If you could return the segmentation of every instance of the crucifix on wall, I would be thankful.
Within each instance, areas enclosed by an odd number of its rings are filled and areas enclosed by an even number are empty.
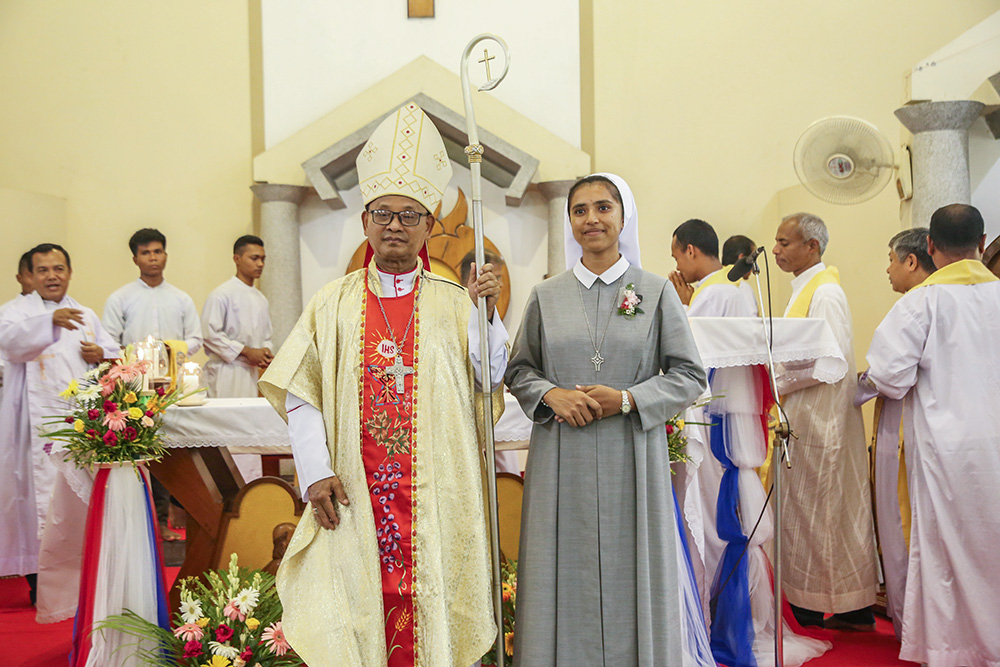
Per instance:
[[[434,0],[407,0],[407,14],[408,18],[434,18]]]

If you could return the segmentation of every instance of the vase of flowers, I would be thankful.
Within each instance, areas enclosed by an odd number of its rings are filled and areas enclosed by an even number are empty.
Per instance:
[[[167,592],[158,537],[159,529],[150,491],[149,475],[144,463],[162,458],[166,453],[159,430],[163,412],[183,397],[175,393],[164,389],[143,393],[144,376],[150,371],[150,362],[135,358],[129,346],[124,358],[101,363],[81,378],[70,382],[60,396],[71,404],[69,415],[51,417],[47,424],[54,429],[45,434],[61,445],[51,453],[59,466],[69,463],[78,470],[69,473],[89,481],[89,473],[94,475],[84,530],[84,547],[71,664],[134,664],[117,657],[125,637],[116,631],[94,634],[90,630],[109,616],[127,609],[150,622],[167,624]]]
[[[203,579],[189,578],[181,581],[180,607],[173,615],[173,627],[164,628],[130,611],[108,618],[97,626],[97,631],[114,631],[132,637],[133,641],[121,649],[127,656],[149,665],[178,665],[186,667],[272,667],[304,664],[285,639],[281,624],[282,609],[272,576],[262,571],[239,568],[237,555],[232,553],[228,569],[207,572]]]

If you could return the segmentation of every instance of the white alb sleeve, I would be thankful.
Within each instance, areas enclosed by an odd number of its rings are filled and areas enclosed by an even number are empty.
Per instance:
[[[336,475],[332,470],[323,417],[320,410],[289,392],[286,396],[285,406],[288,419],[288,428],[296,471],[303,501],[308,503],[308,487],[318,481]]]
[[[494,310],[493,319],[489,324],[490,359],[492,386],[493,390],[502,384],[508,361],[507,343],[509,339],[509,335],[498,312]],[[482,386],[482,365],[479,357],[481,344],[478,323],[478,308],[472,303],[468,326],[468,335],[469,355],[473,365],[476,383]]]

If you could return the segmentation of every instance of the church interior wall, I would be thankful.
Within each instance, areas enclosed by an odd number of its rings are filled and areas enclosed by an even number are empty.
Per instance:
[[[408,19],[404,2],[357,3],[302,0],[292,3],[277,0],[261,0],[262,21],[265,139],[268,149],[423,54],[458,75],[462,50],[472,37],[487,30],[503,37],[513,53],[510,73],[505,82],[490,94],[575,146],[580,147],[579,0],[512,0],[499,4],[477,0],[435,0],[433,19]]]
[[[21,255],[27,249],[44,242],[57,243],[65,247],[67,232],[67,208],[65,199],[36,193],[0,187],[0,221],[2,221],[3,236],[0,245],[0,266],[5,270],[1,273],[7,280],[0,280],[0,303],[5,303],[19,293],[19,285],[12,279]]]
[[[764,0],[754,3],[647,3],[628,0],[616,3],[586,2],[593,14],[580,20],[593,25],[593,96],[583,98],[583,106],[593,105],[594,168],[618,172],[630,181],[638,201],[644,266],[663,275],[675,268],[668,248],[673,229],[691,216],[713,223],[722,238],[744,232],[770,250],[780,217],[803,209],[823,216],[832,231],[827,261],[839,266],[854,315],[856,355],[860,368],[873,330],[895,300],[885,275],[888,239],[901,228],[899,201],[892,184],[869,202],[852,206],[831,206],[808,194],[798,184],[791,159],[795,142],[808,125],[819,118],[841,114],[857,116],[875,124],[896,145],[901,129],[892,112],[903,103],[905,75],[913,65],[997,10],[994,1],[964,0],[946,4],[923,0],[907,3],[871,3],[859,0],[822,4]],[[774,274],[779,314],[790,291],[787,274]]]
[[[99,2],[7,0],[0,4],[0,83],[6,102],[0,106],[0,186],[65,199],[66,228],[62,240],[73,256],[74,272],[71,294],[100,313],[109,293],[138,276],[126,243],[132,232],[143,226],[158,227],[168,237],[167,279],[190,294],[200,309],[208,292],[232,274],[231,247],[235,238],[252,230],[250,95],[247,3],[243,2],[206,3],[190,0],[156,4],[109,0]],[[2,295],[13,293],[14,264],[3,258]],[[9,231],[27,220],[4,217],[5,249]],[[15,238],[19,254],[28,239]]]

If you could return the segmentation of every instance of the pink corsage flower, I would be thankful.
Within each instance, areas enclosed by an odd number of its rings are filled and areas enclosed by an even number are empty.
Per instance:
[[[630,282],[625,286],[622,301],[618,309],[618,314],[628,319],[632,319],[638,314],[642,314],[645,312],[637,306],[642,302],[643,297],[635,292],[635,284]]]

